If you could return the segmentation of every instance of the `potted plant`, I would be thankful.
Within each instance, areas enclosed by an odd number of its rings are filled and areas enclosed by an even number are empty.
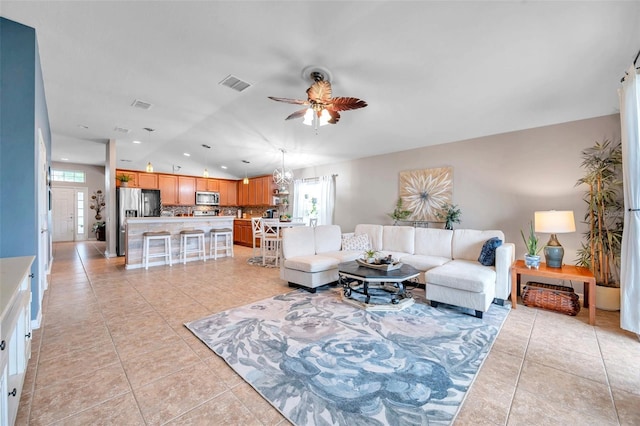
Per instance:
[[[375,256],[376,258],[377,251],[372,249],[368,249],[370,250],[365,250],[363,254],[366,262],[369,263],[375,263],[376,259]]]
[[[525,255],[525,266],[530,269],[533,268],[538,269],[540,264],[540,258],[539,253],[543,247],[539,247],[539,240],[534,231],[534,227],[532,222],[530,222],[529,233],[527,238],[521,229],[521,235],[525,244],[527,251]]]
[[[122,187],[126,187],[128,186],[128,182],[131,180],[131,176],[123,173],[120,174],[116,176],[116,178],[120,183],[121,188]]]
[[[584,184],[588,186],[583,198],[587,205],[584,222],[589,228],[584,234],[585,239],[577,253],[576,265],[590,268],[596,279],[596,308],[607,310],[620,310],[620,263],[623,226],[623,198],[621,174],[622,160],[622,150],[620,141],[605,140],[602,142],[596,142],[593,146],[582,151],[582,166],[585,170],[585,175],[577,181],[576,186]]]
[[[401,197],[396,201],[396,206],[393,212],[388,214],[394,221],[394,225],[397,225],[398,221],[403,221],[407,219],[411,215],[411,211],[403,209],[403,202]]]
[[[92,230],[95,235],[97,240],[100,241],[105,241],[106,239],[106,225],[104,221],[98,221],[100,222],[95,222],[93,225]]]
[[[448,203],[443,206],[441,210],[436,213],[436,217],[441,220],[445,220],[445,229],[452,230],[453,228],[453,223],[460,223],[461,210],[455,205]]]

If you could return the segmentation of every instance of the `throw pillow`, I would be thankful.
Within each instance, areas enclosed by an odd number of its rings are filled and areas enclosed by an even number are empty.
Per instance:
[[[369,239],[367,234],[358,234],[360,235],[355,235],[342,239],[342,250],[360,250],[362,251],[370,249],[370,244]]]
[[[495,266],[495,254],[496,248],[502,244],[502,240],[497,237],[493,237],[485,242],[481,250],[478,260],[482,265],[487,266]]]

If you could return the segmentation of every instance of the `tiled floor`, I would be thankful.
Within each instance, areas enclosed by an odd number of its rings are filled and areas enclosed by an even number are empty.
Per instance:
[[[246,265],[252,249],[236,246],[236,257],[141,270],[124,271],[123,258],[105,259],[100,252],[104,243],[54,243],[54,260],[49,288],[45,294],[43,326],[34,332],[33,347],[17,421],[17,425],[162,424],[240,425],[286,425],[287,421],[183,326],[184,322],[291,290],[278,278],[278,270]],[[618,329],[619,313],[597,311],[597,327],[588,326],[585,309],[576,318],[520,306],[512,310],[454,424],[521,425],[640,425],[640,343],[635,336]]]

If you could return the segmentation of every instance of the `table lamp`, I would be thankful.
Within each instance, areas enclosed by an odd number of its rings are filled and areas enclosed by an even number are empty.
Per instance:
[[[536,211],[534,215],[535,228],[535,232],[544,233],[550,233],[551,237],[544,249],[545,262],[548,267],[561,268],[564,254],[564,249],[559,242],[556,234],[561,233],[570,233],[576,231],[573,211],[559,211],[551,210],[549,211]]]

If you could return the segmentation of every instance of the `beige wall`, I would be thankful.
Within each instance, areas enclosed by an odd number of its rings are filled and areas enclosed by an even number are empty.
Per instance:
[[[619,114],[596,118],[456,142],[295,171],[296,179],[337,173],[335,223],[341,225],[343,232],[352,231],[357,223],[393,224],[388,215],[393,209],[399,193],[398,176],[400,171],[448,166],[453,167],[454,182],[453,202],[461,208],[462,216],[457,228],[488,229],[502,229],[507,241],[516,243],[516,257],[522,259],[525,251],[519,229],[526,229],[536,210],[575,210],[577,233],[558,235],[566,251],[564,261],[573,264],[585,227],[582,223],[586,207],[582,195],[585,188],[574,185],[582,175],[580,154],[582,150],[605,138],[619,139],[620,129]],[[549,234],[540,234],[541,243],[546,243]]]

